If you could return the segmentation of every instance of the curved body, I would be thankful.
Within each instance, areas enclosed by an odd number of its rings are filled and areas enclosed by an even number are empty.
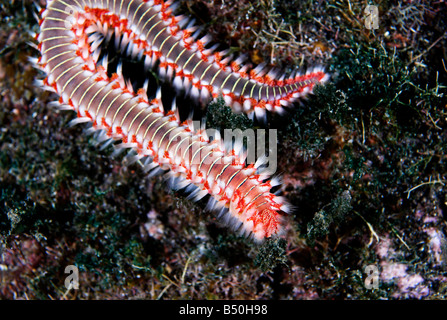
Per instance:
[[[95,130],[103,130],[108,137],[122,141],[121,147],[133,148],[140,158],[151,157],[153,166],[168,170],[168,174],[178,178],[182,186],[192,184],[197,187],[199,197],[210,194],[216,207],[228,208],[233,226],[259,240],[277,234],[281,231],[282,212],[288,210],[284,200],[270,193],[272,185],[264,175],[256,173],[256,165],[244,166],[242,159],[232,152],[226,152],[219,140],[210,141],[202,131],[194,132],[188,123],[181,123],[173,110],[165,114],[160,99],[148,100],[143,89],[135,93],[125,82],[121,75],[115,74],[109,78],[104,67],[98,64],[95,52],[95,32],[107,33],[109,29],[123,36],[122,40],[135,43],[129,46],[130,50],[137,50],[137,45],[144,49],[143,54],[157,57],[162,62],[171,63],[172,58],[181,70],[174,68],[177,77],[182,69],[185,77],[188,70],[193,79],[199,78],[201,83],[219,87],[224,92],[234,87],[236,94],[244,95],[244,86],[251,89],[254,99],[270,95],[273,91],[258,83],[259,89],[252,89],[232,76],[218,76],[231,73],[215,72],[213,63],[204,69],[198,59],[199,54],[190,50],[182,57],[189,40],[183,35],[184,44],[174,41],[175,25],[167,3],[162,1],[120,0],[85,1],[81,0],[53,0],[48,2],[47,8],[42,12],[41,31],[37,38],[41,55],[36,64],[49,75],[42,82],[43,87],[60,95],[59,103],[76,112],[78,117],[77,122],[91,122]],[[183,46],[180,53],[171,48]],[[209,76],[214,73],[215,79],[212,85]],[[207,76],[205,69],[214,71]],[[188,66],[194,66],[192,71]]]

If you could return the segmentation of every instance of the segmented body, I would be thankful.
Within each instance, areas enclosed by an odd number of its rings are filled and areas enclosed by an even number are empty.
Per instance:
[[[94,130],[105,130],[107,136],[122,141],[122,147],[134,148],[139,158],[150,157],[153,161],[152,165],[168,170],[170,175],[181,178],[183,185],[194,184],[199,189],[199,195],[211,194],[217,207],[226,207],[236,227],[260,240],[281,232],[281,214],[288,209],[283,199],[270,193],[271,181],[265,181],[267,176],[257,174],[255,165],[245,166],[237,155],[225,151],[219,139],[211,141],[201,132],[194,132],[188,123],[180,123],[179,117],[172,110],[165,115],[160,99],[148,100],[143,90],[134,93],[121,76],[116,74],[109,78],[104,67],[98,64],[90,35],[102,28],[114,28],[114,32],[125,35],[133,44],[130,48],[151,57],[155,56],[163,63],[172,63],[172,58],[179,67],[174,68],[177,76],[183,71],[184,78],[199,79],[201,84],[213,74],[215,79],[207,84],[225,91],[241,93],[244,86],[238,86],[244,82],[233,80],[234,74],[219,67],[220,72],[214,70],[216,61],[204,69],[198,61],[204,61],[203,52],[197,47],[195,54],[192,47],[198,46],[198,42],[192,43],[184,32],[180,40],[174,36],[178,31],[166,1],[120,0],[51,0],[42,14],[41,31],[37,38],[41,55],[36,64],[49,75],[42,82],[42,86],[59,94],[61,103],[77,113],[79,122],[92,122]],[[272,92],[262,84],[256,84],[260,89],[249,89],[254,92],[252,97],[262,98]],[[217,94],[211,87],[209,92],[213,95]],[[213,70],[207,77],[205,70]],[[283,94],[288,90],[286,85]]]
[[[127,48],[129,53],[141,56],[149,67],[159,60],[159,73],[174,77],[174,84],[179,87],[191,89],[193,95],[214,98],[222,94],[227,104],[237,111],[251,112],[255,111],[258,116],[262,116],[265,110],[274,111],[281,111],[284,106],[312,90],[315,84],[327,81],[327,74],[317,68],[312,72],[302,75],[297,74],[288,78],[275,72],[267,72],[262,67],[249,70],[249,65],[242,66],[242,59],[232,60],[221,52],[214,52],[212,48],[207,48],[209,41],[209,36],[196,40],[195,27],[181,28],[188,22],[184,16],[175,16],[171,7],[172,1],[118,0],[106,0],[100,1],[93,0],[82,2],[72,2],[79,6],[84,6],[88,11],[94,25],[107,26],[118,34],[125,35],[120,43],[122,48]]]

